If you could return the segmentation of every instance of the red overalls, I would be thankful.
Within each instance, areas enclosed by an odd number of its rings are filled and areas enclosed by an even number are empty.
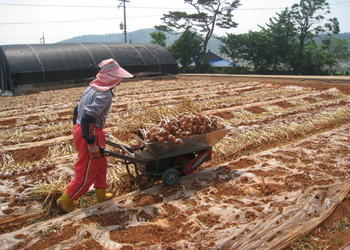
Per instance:
[[[94,188],[107,188],[108,186],[106,180],[107,164],[107,160],[105,157],[99,158],[101,156],[92,156],[87,153],[88,143],[83,139],[80,125],[75,124],[73,131],[74,142],[78,151],[78,160],[74,166],[75,174],[73,178],[68,185],[66,191],[69,197],[73,200],[77,199],[86,192],[88,191],[92,184],[94,184]],[[102,128],[95,128],[96,143],[98,147],[105,146],[106,139],[105,134]]]

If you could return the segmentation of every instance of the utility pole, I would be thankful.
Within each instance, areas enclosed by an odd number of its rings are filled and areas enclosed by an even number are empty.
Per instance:
[[[124,14],[124,26],[123,24],[124,32],[124,42],[127,43],[127,37],[126,22],[126,8],[125,3],[127,2],[131,2],[127,0],[119,0],[117,1],[123,2]],[[119,8],[121,4],[117,7]],[[122,24],[120,26],[122,29]]]
[[[44,31],[43,34],[42,38],[40,38],[40,43],[46,44],[45,43]]]

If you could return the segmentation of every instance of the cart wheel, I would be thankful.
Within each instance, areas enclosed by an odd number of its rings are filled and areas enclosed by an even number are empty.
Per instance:
[[[145,189],[152,187],[154,183],[154,179],[149,176],[150,175],[143,174],[141,174],[137,176],[136,179],[137,182],[140,187],[140,188]]]
[[[180,176],[178,171],[172,168],[170,168],[163,173],[162,178],[163,183],[167,186],[170,186],[178,182]]]

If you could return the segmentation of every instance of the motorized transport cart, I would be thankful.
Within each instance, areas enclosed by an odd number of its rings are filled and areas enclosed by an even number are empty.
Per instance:
[[[181,175],[187,175],[192,173],[200,167],[205,162],[210,160],[212,155],[212,147],[219,141],[229,132],[231,128],[225,128],[225,129],[203,134],[198,134],[188,138],[182,138],[183,143],[180,145],[175,142],[168,141],[166,142],[157,142],[147,143],[142,141],[143,146],[132,148],[107,140],[106,144],[112,147],[120,149],[122,153],[119,153],[102,149],[101,156],[110,156],[124,160],[127,172],[137,183],[142,190],[151,187],[157,181],[161,180],[165,185],[169,186],[177,183]]]

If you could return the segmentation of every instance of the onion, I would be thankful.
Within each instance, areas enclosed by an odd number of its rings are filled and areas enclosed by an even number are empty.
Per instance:
[[[222,124],[218,123],[217,119],[213,116],[208,117],[201,114],[195,115],[178,115],[176,119],[174,118],[172,119],[166,118],[162,120],[158,123],[158,127],[154,127],[145,133],[145,142],[165,142],[168,146],[169,142],[175,142],[179,145],[181,145],[185,142],[180,138],[189,138],[196,134],[200,134],[212,132],[217,130],[221,130],[226,127]]]
[[[181,139],[176,139],[175,141],[180,147],[183,143],[183,140]]]
[[[156,140],[159,142],[163,141],[164,140],[163,137],[159,136],[156,136]]]

